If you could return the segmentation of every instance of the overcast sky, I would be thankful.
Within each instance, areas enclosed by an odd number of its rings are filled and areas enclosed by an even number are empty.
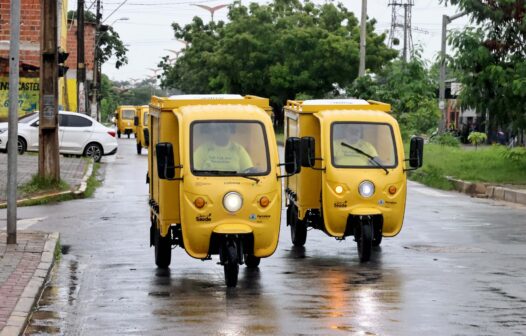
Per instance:
[[[129,49],[128,56],[129,64],[115,70],[113,59],[103,65],[103,72],[114,80],[142,79],[154,73],[148,68],[156,68],[162,56],[172,54],[165,49],[179,50],[185,46],[174,39],[171,23],[176,22],[182,25],[190,22],[193,17],[197,15],[206,20],[211,16],[208,11],[190,4],[197,3],[212,6],[229,3],[229,1],[175,0],[102,0],[103,6],[103,18],[105,24],[113,25]],[[457,9],[453,7],[445,7],[439,4],[439,0],[415,0],[415,5],[412,10],[412,25],[419,30],[413,32],[414,45],[421,44],[424,58],[431,60],[435,58],[440,48],[442,14],[451,15],[456,13]],[[377,19],[376,27],[378,32],[388,31],[390,27],[392,8],[388,6],[389,0],[368,0],[368,16]],[[340,1],[360,19],[361,0],[345,0]],[[461,18],[449,24],[448,29],[460,29],[468,23],[466,18]],[[224,8],[215,13],[214,17],[216,21],[225,20],[228,9]],[[93,0],[86,0],[86,6],[94,10]],[[76,9],[76,1],[70,1],[70,9]],[[314,0],[315,3],[321,3],[325,1]],[[268,1],[256,1],[262,3]]]

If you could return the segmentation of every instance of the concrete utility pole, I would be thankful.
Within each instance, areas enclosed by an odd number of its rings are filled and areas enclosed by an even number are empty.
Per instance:
[[[97,0],[96,5],[96,27],[94,53],[93,73],[92,90],[91,112],[91,116],[100,122],[100,118],[98,112],[98,91],[99,87],[98,78],[98,64],[97,59],[98,55],[100,30],[101,22],[100,4],[100,0]]]
[[[41,42],[40,47],[41,51],[40,74],[40,101],[39,124],[39,176],[45,178],[50,178],[56,181],[60,179],[59,149],[58,132],[58,41],[57,30],[58,25],[57,0],[41,0],[42,17],[41,26]]]
[[[445,99],[445,91],[446,69],[446,47],[447,29],[447,25],[454,20],[459,18],[465,15],[465,12],[462,12],[452,16],[443,15],[442,20],[442,37],[441,44],[440,61],[439,84],[439,108],[441,111],[442,119],[439,125],[439,132],[442,133],[445,131],[446,127],[447,114],[447,109]]]
[[[17,206],[16,202],[17,196],[17,151],[18,143],[17,139],[19,87],[19,53],[20,31],[20,0],[11,0],[10,17],[10,41],[9,64],[9,104],[8,127],[8,155],[7,200],[7,244],[17,244]]]
[[[366,36],[367,6],[367,0],[362,0],[361,20],[360,39],[360,52],[359,73],[359,77],[364,76],[365,74],[365,69],[366,47]]]
[[[86,79],[84,39],[84,0],[78,0],[77,5],[77,110],[79,113],[88,114],[86,100],[86,89],[85,85]]]

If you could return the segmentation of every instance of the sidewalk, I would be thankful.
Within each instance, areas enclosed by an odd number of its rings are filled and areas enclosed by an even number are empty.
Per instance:
[[[59,237],[58,233],[50,233],[23,231],[17,232],[17,245],[6,245],[7,235],[5,231],[0,231],[0,336],[13,336],[22,334],[32,311],[34,305],[39,298],[55,259],[55,251]]]
[[[76,190],[83,180],[84,173],[88,165],[87,161],[81,158],[67,158],[60,155],[60,174],[62,179],[68,183],[72,190]],[[38,174],[38,156],[29,154],[18,155],[17,174],[17,185],[18,187],[30,181],[33,175]],[[6,202],[7,196],[7,154],[3,153],[0,153],[0,203]],[[18,199],[20,199],[24,196],[17,192]]]

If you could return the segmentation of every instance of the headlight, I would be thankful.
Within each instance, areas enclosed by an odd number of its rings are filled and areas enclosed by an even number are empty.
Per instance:
[[[234,213],[240,210],[242,206],[243,202],[243,198],[242,197],[239,193],[235,192],[228,192],[223,198],[223,205],[226,210],[232,213]]]
[[[364,181],[360,183],[359,188],[359,192],[362,197],[367,198],[371,197],[374,193],[375,191],[375,187],[373,183],[369,181]]]

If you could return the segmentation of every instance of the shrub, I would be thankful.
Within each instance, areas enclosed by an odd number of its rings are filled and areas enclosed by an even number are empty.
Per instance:
[[[471,132],[468,137],[468,141],[477,147],[478,147],[478,144],[480,144],[486,141],[487,139],[487,137],[485,133],[477,132]]]
[[[430,141],[432,143],[441,144],[439,145],[454,147],[459,147],[460,145],[460,141],[453,134],[449,133],[442,133],[444,134],[437,135],[431,138]]]
[[[507,159],[516,162],[524,162],[526,165],[526,148],[522,147],[515,147],[510,149],[504,150],[502,152],[502,156]]]

